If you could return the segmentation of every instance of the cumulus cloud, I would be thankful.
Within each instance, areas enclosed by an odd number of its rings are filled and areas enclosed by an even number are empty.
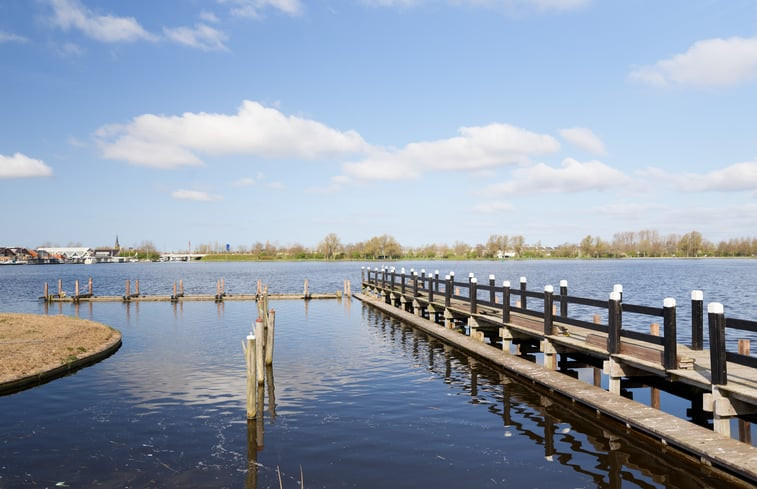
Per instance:
[[[605,154],[605,148],[603,143],[598,136],[589,129],[580,127],[561,129],[559,132],[561,137],[573,145],[590,153],[598,155],[602,155]]]
[[[167,28],[163,27],[163,32],[168,39],[174,42],[205,51],[227,51],[228,49],[224,43],[228,39],[227,35],[223,32],[205,24],[196,24],[194,28],[187,27]]]
[[[193,190],[180,189],[175,191],[170,195],[175,199],[180,200],[187,200],[203,202],[214,202],[222,200],[224,198],[222,196],[211,194],[203,191]]]
[[[571,193],[598,190],[605,190],[629,184],[632,180],[621,172],[599,161],[580,162],[572,158],[566,158],[562,163],[561,168],[554,168],[542,163],[529,167],[513,170],[513,180],[488,187],[487,193],[508,195],[532,193]]]
[[[20,153],[16,153],[11,156],[5,156],[0,154],[0,179],[22,178],[33,177],[44,177],[52,175],[52,169],[41,160],[31,158]]]
[[[295,158],[313,160],[363,152],[370,148],[356,131],[340,131],[313,120],[295,116],[288,116],[273,108],[266,107],[256,102],[244,101],[236,114],[185,113],[180,116],[169,116],[146,114],[134,118],[129,124],[104,126],[95,133],[105,158],[125,161],[132,164],[160,168],[203,165],[199,153],[215,155],[252,155],[270,158]]]
[[[28,42],[28,39],[22,36],[0,30],[0,43],[8,42],[12,42],[23,43]]]
[[[375,151],[362,160],[343,164],[343,170],[349,176],[363,180],[401,180],[418,178],[424,171],[478,171],[502,166],[525,163],[533,155],[557,152],[560,144],[551,136],[534,133],[521,128],[505,124],[491,124],[486,126],[466,127],[459,129],[459,136],[434,141],[410,143],[400,150],[385,150]]]
[[[277,10],[292,16],[300,15],[304,9],[302,3],[298,0],[217,0],[222,4],[229,4],[231,7],[231,14],[238,17],[253,18],[258,18],[262,17],[262,12],[269,8]]]
[[[82,5],[76,0],[48,0],[54,11],[52,22],[64,30],[74,28],[79,30],[87,36],[93,39],[104,42],[129,42],[141,40],[155,41],[157,37],[147,31],[132,17],[118,17],[110,15],[100,15],[96,14]]]
[[[659,61],[653,65],[640,67],[630,73],[630,78],[647,84],[659,86],[680,85],[689,85],[705,87],[716,87],[729,86],[754,81],[757,77],[757,37],[746,38],[732,37],[727,39],[717,38],[702,40],[695,43],[684,53]]]
[[[734,164],[721,169],[704,174],[687,174],[677,178],[677,185],[681,190],[690,192],[703,191],[721,191],[725,192],[738,191],[757,191],[757,161],[753,161]]]

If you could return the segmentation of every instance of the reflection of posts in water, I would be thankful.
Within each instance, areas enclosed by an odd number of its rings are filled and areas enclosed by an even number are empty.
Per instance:
[[[257,489],[258,464],[257,461],[257,424],[263,424],[255,419],[247,419],[247,455],[248,469],[245,484],[245,489]]]
[[[217,310],[217,317],[219,320],[223,318],[225,309],[225,305],[224,301],[218,301],[216,302]]]
[[[276,405],[275,394],[275,390],[273,368],[272,366],[266,366],[266,381],[268,389],[268,405],[271,422],[275,420],[276,413],[275,410]]]
[[[549,461],[553,461],[553,455],[556,453],[554,441],[555,427],[553,418],[547,413],[547,409],[552,405],[552,401],[546,396],[540,395],[540,404],[544,409],[542,410],[544,422],[544,437],[545,459]]]
[[[477,397],[478,393],[478,362],[470,358],[469,362],[471,371],[471,388],[470,393],[471,397]],[[476,401],[474,399],[474,404]]]
[[[446,343],[443,345],[445,356],[445,373],[444,375],[445,383],[450,383],[451,379],[451,355],[452,347]]]
[[[256,437],[257,447],[258,450],[262,450],[263,446],[264,410],[264,399],[265,393],[263,384],[258,384],[256,394],[257,397],[256,401],[257,417],[256,415],[257,424],[256,422],[257,433]]]
[[[511,409],[510,387],[512,380],[505,375],[500,373],[500,381],[503,387],[503,421],[505,427],[509,427],[512,423],[510,412]]]

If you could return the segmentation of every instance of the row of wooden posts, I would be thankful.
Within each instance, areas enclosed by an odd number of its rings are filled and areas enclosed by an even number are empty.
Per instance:
[[[258,317],[254,324],[254,328],[242,343],[244,353],[246,361],[247,386],[246,407],[247,419],[255,419],[258,411],[258,402],[263,402],[257,395],[257,386],[265,383],[265,366],[272,366],[273,359],[275,324],[275,310],[268,308],[268,289],[266,285],[262,290],[260,298],[257,302]],[[260,281],[258,286],[260,291]]]

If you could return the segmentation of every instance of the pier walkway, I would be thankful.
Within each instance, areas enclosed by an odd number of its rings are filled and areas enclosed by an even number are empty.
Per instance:
[[[726,329],[757,332],[757,322],[726,318],[721,304],[709,304],[707,310],[710,350],[703,349],[705,314],[700,291],[692,292],[692,345],[677,344],[676,303],[668,298],[660,308],[622,303],[622,290],[616,290],[605,301],[569,296],[565,281],[557,294],[549,286],[542,292],[527,291],[524,278],[520,289],[512,290],[508,281],[496,286],[493,276],[483,285],[472,275],[464,283],[452,277],[386,269],[362,271],[362,293],[356,297],[444,340],[460,345],[470,352],[590,407],[662,442],[699,457],[705,463],[714,464],[757,484],[757,449],[751,445],[751,422],[757,413],[757,358],[749,356],[749,341],[738,341],[739,352],[726,351]],[[692,413],[703,413],[712,421],[714,431],[659,411],[659,392],[654,396],[654,388],[672,392],[692,401]],[[652,406],[648,407],[621,396],[623,386],[653,385]],[[622,328],[623,318],[653,317],[649,334]],[[580,367],[594,367],[594,385],[555,371]],[[543,355],[543,366],[518,357],[538,352]],[[600,388],[603,373],[609,378],[609,392]],[[738,428],[738,440],[730,437],[732,420]],[[578,319],[588,314],[592,320]]]

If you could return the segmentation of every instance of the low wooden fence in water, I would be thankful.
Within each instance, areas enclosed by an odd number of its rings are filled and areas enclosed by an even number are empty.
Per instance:
[[[681,384],[700,393],[698,401],[704,411],[712,413],[714,431],[730,435],[732,417],[739,417],[739,439],[751,444],[751,432],[748,420],[757,413],[757,357],[751,357],[749,339],[739,339],[737,351],[727,350],[726,331],[757,333],[757,321],[726,317],[721,303],[707,304],[707,323],[709,335],[709,349],[704,350],[704,304],[702,291],[693,291],[691,297],[691,345],[679,344],[675,299],[665,298],[661,308],[622,302],[622,286],[616,286],[607,301],[569,295],[567,281],[562,281],[557,292],[549,285],[542,291],[527,290],[527,278],[521,277],[518,288],[513,288],[508,280],[496,285],[494,276],[490,275],[487,283],[480,283],[471,273],[465,281],[457,280],[453,272],[440,279],[438,272],[431,274],[385,268],[372,270],[363,268],[361,274],[363,290],[382,298],[386,303],[460,331],[480,341],[516,354],[543,352],[545,366],[556,369],[559,363],[567,366],[569,358],[600,366],[609,379],[609,391],[620,395],[622,379],[653,376],[671,384]],[[653,320],[648,333],[623,328],[623,321],[640,317]],[[600,383],[599,369],[595,368],[595,386]]]

